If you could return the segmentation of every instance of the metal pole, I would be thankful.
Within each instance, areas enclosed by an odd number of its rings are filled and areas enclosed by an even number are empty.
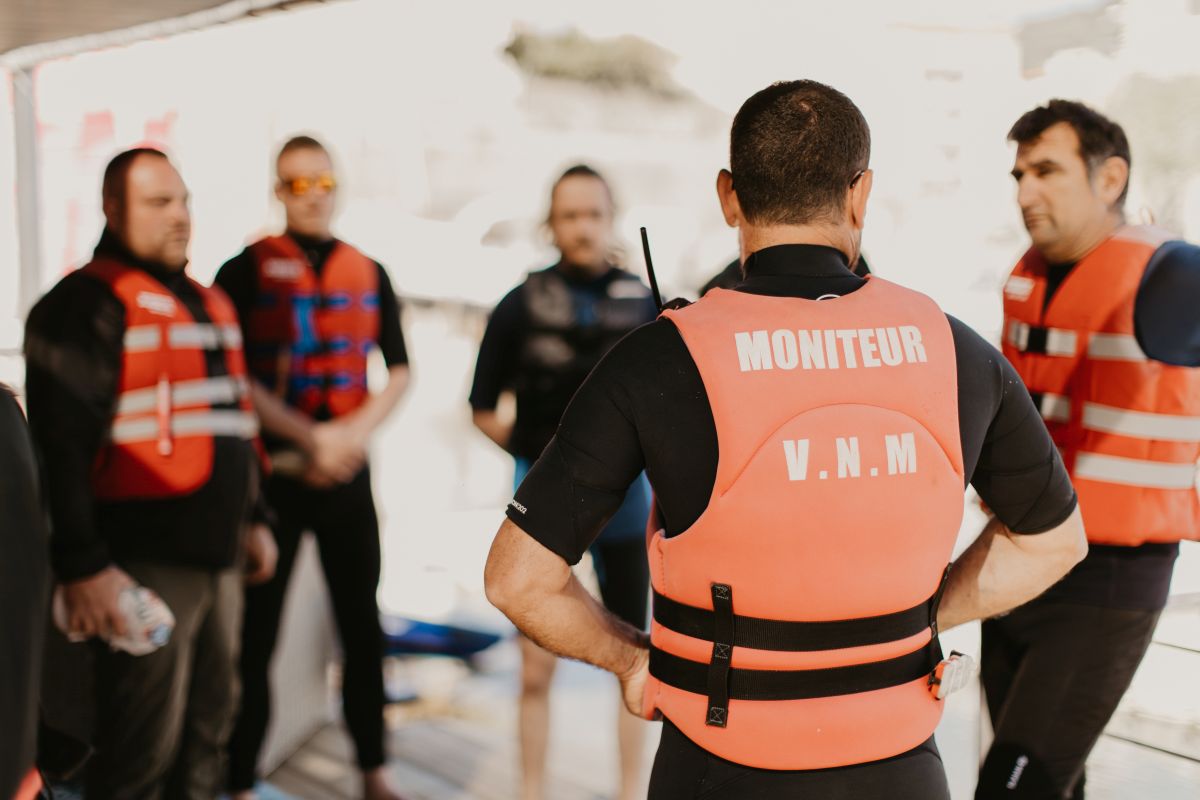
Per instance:
[[[38,163],[38,146],[33,67],[26,67],[13,71],[12,79],[14,97],[16,206],[19,255],[18,313],[22,319],[37,299],[41,287],[40,190]]]

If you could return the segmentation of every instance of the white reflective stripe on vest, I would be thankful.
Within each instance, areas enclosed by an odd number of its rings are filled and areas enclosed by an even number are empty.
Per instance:
[[[1197,464],[1174,464],[1081,452],[1077,455],[1072,477],[1078,479],[1085,479],[1147,488],[1175,490],[1196,488]]]
[[[1171,415],[1135,411],[1094,403],[1084,403],[1081,425],[1088,430],[1150,440],[1186,442],[1200,442],[1200,417]],[[1048,393],[1042,395],[1039,411],[1044,420],[1056,422],[1068,422],[1070,418],[1070,397]]]
[[[1039,410],[1044,420],[1057,422],[1067,422],[1070,418],[1070,398],[1066,396],[1046,393],[1042,397]]]
[[[1007,342],[1020,351],[1024,351],[1027,346],[1030,329],[1030,325],[1013,319],[1009,324],[1006,336]]]
[[[242,332],[240,326],[236,324],[219,325],[218,327],[223,337],[224,348],[229,349],[240,349],[243,344]]]
[[[130,353],[151,351],[159,349],[161,345],[161,330],[159,325],[130,326],[125,332],[123,344],[125,351]]]
[[[250,439],[258,433],[258,421],[252,413],[238,410],[203,410],[176,412],[171,416],[171,433],[173,437],[204,436],[226,436]],[[157,418],[140,418],[128,420],[118,420],[112,425],[109,438],[114,444],[125,444],[148,441],[157,441],[159,432]]]
[[[242,345],[242,336],[240,328],[236,324],[222,325],[215,325],[204,323],[174,323],[169,325],[168,341],[172,349],[239,349]],[[131,353],[152,351],[161,348],[161,325],[143,325],[127,328],[124,339],[124,350]]]
[[[1181,416],[1134,411],[1092,403],[1085,403],[1083,411],[1083,426],[1087,429],[1143,439],[1188,442],[1200,442],[1200,417]]]
[[[1119,334],[1097,333],[1090,337],[1088,345],[1088,357],[1094,360],[1108,360],[1142,362],[1148,361],[1147,357],[1137,342],[1136,337],[1130,334]]]
[[[1046,345],[1045,354],[1053,356],[1075,356],[1078,338],[1077,332],[1071,330],[1051,328],[1046,328]],[[1007,334],[1007,342],[1022,352],[1026,353],[1032,325],[1012,319],[1009,324]]]
[[[171,325],[169,333],[169,342],[172,349],[198,349],[215,350],[222,346],[220,332],[216,326],[205,323],[180,323]]]
[[[247,380],[228,376],[182,381],[172,384],[172,405],[178,407],[232,403],[241,399],[249,390]],[[117,416],[138,414],[156,410],[158,398],[156,386],[125,392],[119,396],[115,412]]]

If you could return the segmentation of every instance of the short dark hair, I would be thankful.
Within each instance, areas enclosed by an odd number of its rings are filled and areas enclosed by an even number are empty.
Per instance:
[[[288,139],[281,147],[276,157],[276,170],[278,170],[278,163],[285,155],[296,150],[309,149],[318,150],[328,155],[329,151],[320,141],[313,137],[308,135],[297,135]]]
[[[149,147],[135,147],[119,153],[110,160],[104,170],[102,182],[102,205],[107,206],[111,203],[115,204],[116,208],[123,212],[126,202],[127,195],[128,173],[136,159],[142,156],[154,157],[169,161],[168,156],[161,150]]]
[[[608,195],[611,206],[615,206],[611,187],[606,179],[596,170],[587,164],[580,163],[569,167],[556,179],[552,185],[550,193],[550,202],[546,218],[548,223],[551,218],[554,194],[561,183],[572,177],[586,177],[598,180],[604,187]]]
[[[844,209],[846,191],[857,175],[868,167],[870,152],[870,130],[860,110],[847,96],[830,87],[810,79],[776,83],[751,96],[738,111],[732,125],[730,139],[730,166],[737,197],[746,220],[756,224],[800,224],[833,219]]]
[[[1127,136],[1119,124],[1081,102],[1061,99],[1052,99],[1046,105],[1035,108],[1022,115],[1010,129],[1007,139],[1018,144],[1026,144],[1038,138],[1049,128],[1058,123],[1066,123],[1074,130],[1079,140],[1079,154],[1083,160],[1090,176],[1109,157],[1119,157],[1131,166],[1131,155]],[[1123,207],[1128,190],[1128,181],[1116,203],[1117,208]]]

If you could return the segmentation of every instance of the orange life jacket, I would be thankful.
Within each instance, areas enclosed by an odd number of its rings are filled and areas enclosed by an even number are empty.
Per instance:
[[[1200,538],[1200,497],[1197,493],[1197,463],[1200,458],[1200,369],[1170,365],[1147,358],[1135,336],[1134,313],[1138,289],[1153,254],[1166,241],[1176,238],[1156,228],[1124,227],[1077,263],[1046,307],[1046,265],[1041,255],[1031,248],[1014,269],[1004,289],[1003,351],[1029,388],[1072,477],[1090,542],[1134,546],[1147,542],[1168,542]]]
[[[717,288],[686,309],[665,312],[678,329],[703,378],[716,426],[720,457],[709,506],[687,531],[669,538],[653,530],[647,545],[655,600],[646,709],[659,711],[706,751],[742,765],[771,769],[808,770],[863,763],[896,755],[925,742],[937,725],[943,706],[929,691],[929,678],[941,657],[936,631],[936,606],[963,512],[964,479],[958,416],[955,350],[947,319],[930,298],[875,277],[850,295],[822,301],[757,296]]]
[[[26,774],[17,788],[16,793],[13,797],[13,800],[34,800],[41,796],[41,792],[43,785],[40,775],[36,769],[31,769]]]
[[[251,312],[247,332],[247,352],[252,375],[295,407],[313,416],[323,407],[335,418],[358,408],[367,397],[367,358],[380,333],[378,268],[373,261],[346,243],[337,242],[318,276],[300,247],[289,236],[275,236],[258,241],[249,247],[257,263],[258,301]]]
[[[95,260],[81,269],[107,284],[125,307],[125,329],[120,377],[113,421],[93,466],[92,485],[96,497],[107,500],[163,498],[182,496],[195,491],[208,482],[213,466],[214,436],[230,436],[256,441],[258,426],[248,395],[248,384],[236,312],[223,291],[193,282],[211,322],[198,323],[181,300],[149,273],[111,260]],[[205,350],[224,349],[228,375],[209,376]],[[237,404],[237,408],[213,409],[214,404]]]

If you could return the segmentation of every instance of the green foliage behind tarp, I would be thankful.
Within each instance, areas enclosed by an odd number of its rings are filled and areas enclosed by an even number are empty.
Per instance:
[[[525,31],[517,32],[504,50],[525,73],[534,76],[563,79],[617,89],[637,88],[664,97],[679,98],[688,94],[673,79],[669,71],[675,58],[663,49],[643,39],[629,35],[608,39],[591,39],[574,29],[563,33],[541,34]]]

